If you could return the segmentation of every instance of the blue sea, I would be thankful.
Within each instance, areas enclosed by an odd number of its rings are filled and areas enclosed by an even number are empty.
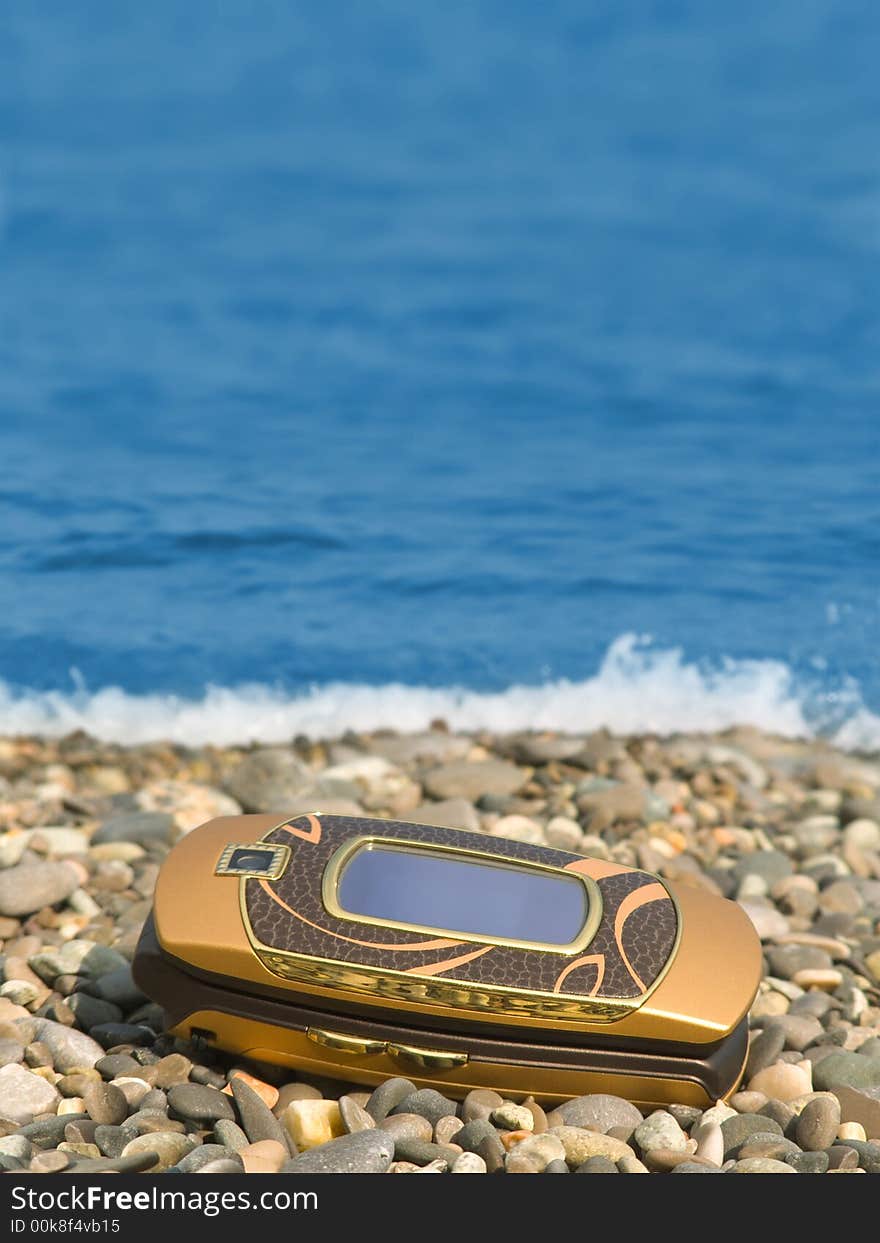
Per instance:
[[[442,5],[234,0],[211,6],[135,0],[11,3],[0,11],[0,732],[89,730],[105,739],[233,742],[377,727],[420,728],[438,716],[461,728],[715,729],[743,721],[794,736],[823,733],[852,748],[880,748],[880,10],[872,0],[544,0],[452,0]]]

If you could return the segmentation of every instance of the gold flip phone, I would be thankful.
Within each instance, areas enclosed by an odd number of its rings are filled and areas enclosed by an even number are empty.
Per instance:
[[[397,1073],[453,1096],[481,1087],[551,1102],[593,1092],[611,1092],[647,1106],[678,1102],[704,1106],[731,1093],[739,1082],[747,1050],[747,1015],[761,976],[761,948],[751,923],[737,905],[693,887],[674,886],[645,871],[521,842],[432,826],[315,813],[284,821],[266,815],[219,818],[184,836],[167,857],[158,877],[153,914],[144,929],[133,965],[141,989],[164,1007],[170,1031],[246,1057],[371,1085]]]

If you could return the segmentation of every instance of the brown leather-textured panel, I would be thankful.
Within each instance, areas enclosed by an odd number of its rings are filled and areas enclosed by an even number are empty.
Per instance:
[[[485,984],[568,995],[635,999],[647,992],[666,966],[678,933],[675,905],[655,875],[596,860],[595,877],[603,899],[602,918],[594,938],[577,959],[566,953],[540,952],[508,946],[485,945],[379,926],[328,914],[320,896],[325,866],[336,849],[350,838],[367,833],[421,843],[477,848],[512,862],[545,864],[590,875],[591,861],[559,850],[498,838],[476,838],[457,831],[402,822],[374,821],[334,816],[307,816],[294,819],[269,833],[264,840],[291,846],[293,858],[284,875],[275,881],[246,880],[245,907],[255,938],[273,950],[475,985]]]

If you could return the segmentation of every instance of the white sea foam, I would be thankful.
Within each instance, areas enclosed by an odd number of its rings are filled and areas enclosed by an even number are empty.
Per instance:
[[[71,691],[16,692],[0,681],[0,734],[33,733],[55,736],[79,729],[106,740],[129,744],[166,738],[187,745],[285,741],[298,734],[320,737],[387,727],[403,731],[421,730],[440,717],[455,729],[505,732],[523,729],[552,729],[574,733],[606,726],[617,733],[711,731],[746,723],[787,737],[808,737],[819,731],[830,734],[840,745],[854,749],[880,749],[880,718],[863,706],[854,687],[833,702],[834,720],[823,714],[821,697],[798,683],[786,663],[772,660],[725,660],[713,669],[687,661],[678,649],[657,650],[635,635],[623,635],[612,644],[596,673],[583,681],[558,680],[535,686],[514,685],[497,692],[391,684],[380,686],[335,683],[293,693],[261,684],[207,688],[201,697],[185,698],[170,694],[133,695],[113,686],[92,691],[80,684]]]

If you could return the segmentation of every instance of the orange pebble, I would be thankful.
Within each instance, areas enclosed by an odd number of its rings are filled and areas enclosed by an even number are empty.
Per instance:
[[[235,1078],[243,1081],[258,1095],[268,1108],[272,1109],[278,1101],[280,1093],[277,1088],[258,1079],[242,1069],[234,1069],[230,1075],[230,1079]],[[232,1094],[231,1086],[228,1084],[221,1090],[228,1095]]]
[[[517,1130],[500,1133],[501,1143],[508,1151],[522,1141],[532,1136],[533,1132],[528,1130]]]

